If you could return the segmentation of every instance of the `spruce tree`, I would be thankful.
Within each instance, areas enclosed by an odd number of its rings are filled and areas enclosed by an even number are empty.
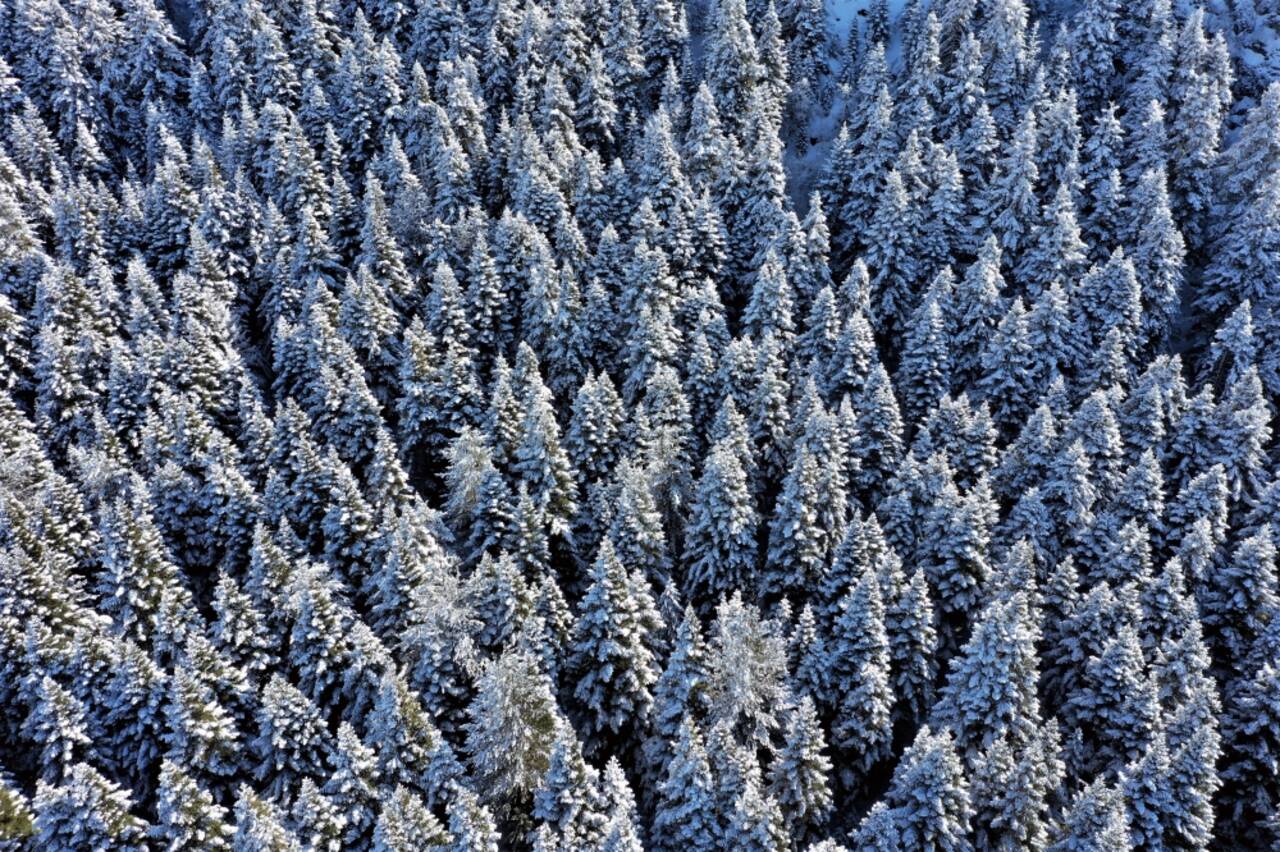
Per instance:
[[[805,696],[789,714],[784,744],[770,770],[769,794],[779,805],[794,842],[799,843],[821,831],[834,805],[828,779],[832,767],[830,759],[824,754],[825,740],[812,699]]]
[[[59,786],[40,781],[31,805],[35,816],[33,837],[39,848],[61,851],[88,848],[144,848],[148,825],[131,813],[132,803],[128,794],[86,763],[76,763]]]
[[[728,441],[720,441],[707,455],[692,506],[692,518],[686,534],[687,585],[689,594],[710,597],[734,589],[749,588],[754,584],[757,552],[755,536],[756,512],[743,467]]]
[[[657,802],[653,826],[655,844],[662,850],[690,849],[705,852],[718,848],[720,825],[714,802],[713,780],[702,737],[694,720],[687,716],[680,723],[672,759],[666,766],[665,774],[658,784]]]
[[[214,802],[213,798],[177,765],[165,760],[161,769],[158,796],[158,823],[152,830],[152,836],[171,849],[192,846],[217,850],[230,850],[230,837],[235,831],[226,820],[226,810]]]
[[[921,728],[895,770],[885,799],[886,809],[867,818],[876,820],[875,832],[898,837],[899,844],[908,848],[929,848],[941,850],[962,850],[971,848],[969,833],[973,809],[970,803],[968,782],[950,736],[946,731],[935,733],[926,726]],[[865,820],[860,835],[871,826]]]
[[[618,559],[611,540],[606,537],[601,545],[590,575],[591,583],[581,606],[574,649],[575,668],[580,674],[573,693],[591,719],[589,726],[595,736],[619,735],[627,728],[641,724],[652,708],[652,689],[659,676],[651,648],[654,641],[642,617],[644,611],[653,607],[652,602],[644,600],[648,592],[629,582],[627,570]]]
[[[832,743],[846,757],[842,762],[842,776],[846,787],[852,788],[861,783],[861,779],[887,752],[892,736],[891,712],[894,700],[890,678],[890,648],[884,625],[884,613],[878,579],[867,569],[841,600],[829,643],[830,674],[834,698],[833,705]]]

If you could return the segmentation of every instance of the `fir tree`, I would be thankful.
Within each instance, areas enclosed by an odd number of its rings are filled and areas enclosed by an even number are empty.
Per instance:
[[[189,846],[221,850],[231,849],[230,838],[235,831],[226,820],[226,810],[215,803],[211,795],[199,787],[193,779],[172,762],[165,761],[161,769],[158,796],[158,823],[152,831],[154,837],[169,848],[181,848]]]
[[[875,824],[875,833],[897,837],[899,843],[910,848],[970,849],[969,831],[973,810],[970,803],[968,783],[948,732],[933,733],[927,726],[921,728],[896,769],[885,799],[887,810],[868,817],[860,831],[860,835]]]
[[[665,775],[658,783],[658,800],[654,821],[655,842],[661,849],[670,850],[685,848],[706,852],[718,848],[720,829],[714,804],[713,779],[701,735],[696,723],[687,715],[680,724],[672,759],[667,765]]]
[[[785,743],[771,767],[769,793],[782,811],[794,841],[799,842],[821,830],[834,804],[828,781],[832,763],[823,753],[825,742],[812,700],[806,695],[789,715]]]
[[[117,848],[138,849],[145,848],[146,824],[131,813],[132,803],[128,794],[86,763],[77,763],[68,771],[66,779],[59,785],[39,782],[32,804],[34,815],[34,842],[42,849],[66,851],[87,848]]]
[[[732,448],[725,440],[712,447],[706,459],[693,502],[693,517],[686,536],[687,581],[690,593],[703,592],[710,596],[754,583],[756,554],[754,501],[747,487],[746,473]]]
[[[877,578],[869,571],[864,571],[841,601],[829,643],[830,675],[834,693],[839,697],[834,707],[835,717],[832,728],[832,744],[848,756],[842,772],[846,786],[853,787],[885,754],[890,744],[892,733],[891,711],[894,700],[890,678],[890,648],[884,625],[884,611]]]
[[[597,736],[607,731],[615,735],[643,721],[652,707],[652,687],[659,677],[650,646],[653,641],[641,616],[653,603],[634,597],[638,593],[647,596],[647,590],[641,591],[628,581],[626,569],[618,559],[611,540],[605,537],[591,572],[591,582],[579,616],[574,653],[580,677],[573,693],[592,719],[590,727]]]

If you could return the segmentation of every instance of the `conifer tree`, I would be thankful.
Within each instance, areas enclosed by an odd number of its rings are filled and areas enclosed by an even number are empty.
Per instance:
[[[756,512],[743,467],[732,447],[726,440],[714,445],[706,458],[692,507],[692,520],[687,530],[685,559],[688,564],[686,576],[690,594],[701,593],[713,598],[718,593],[750,586],[754,583],[757,551],[755,538]]]
[[[908,327],[895,384],[904,389],[904,413],[909,421],[917,422],[932,409],[947,392],[952,383],[948,331],[942,305],[931,288],[917,308]]]
[[[924,572],[917,569],[896,596],[887,602],[885,620],[890,649],[893,691],[909,718],[918,719],[933,703],[937,663],[935,657],[938,644],[934,610]]]
[[[970,803],[968,782],[950,736],[946,731],[934,733],[926,726],[921,728],[896,769],[885,798],[886,810],[872,813],[863,824],[860,835],[872,826],[867,821],[875,819],[873,831],[882,836],[895,836],[904,847],[945,850],[970,849],[969,832],[973,809]]]
[[[103,512],[101,533],[104,544],[105,568],[101,581],[101,591],[105,600],[104,609],[111,614],[117,630],[149,646],[156,632],[161,599],[167,596],[173,600],[178,616],[185,619],[190,617],[190,594],[169,556],[157,529],[144,485],[140,478],[135,478],[129,499],[119,497],[113,506]]]
[[[232,849],[265,849],[274,852],[295,852],[302,848],[298,838],[285,825],[282,813],[272,802],[259,797],[246,785],[242,785],[239,790],[234,810],[236,826],[232,841]]]
[[[702,737],[695,721],[687,715],[679,724],[678,736],[671,760],[666,766],[665,774],[658,784],[658,799],[653,825],[655,845],[664,850],[689,849],[707,852],[717,848],[720,835],[720,825],[714,802],[713,780]]]
[[[986,226],[994,232],[1010,265],[1016,268],[1023,252],[1029,247],[1031,225],[1038,219],[1039,205],[1034,190],[1040,178],[1036,163],[1037,133],[1037,121],[1033,111],[1028,110],[1019,123],[1007,151],[998,163],[996,171],[989,185],[981,210],[979,227]]]
[[[653,608],[653,602],[635,598],[637,594],[647,597],[648,592],[629,582],[626,569],[618,559],[611,540],[607,536],[602,543],[591,572],[591,582],[578,619],[574,652],[579,679],[573,693],[591,718],[590,729],[599,737],[607,731],[615,735],[645,720],[652,706],[652,689],[659,676],[651,648],[653,641],[642,618],[643,611]]]
[[[513,470],[528,487],[530,494],[539,510],[545,513],[554,533],[566,535],[576,509],[577,496],[572,468],[561,443],[560,432],[550,394],[537,372],[538,364],[532,352],[525,344],[520,348],[528,366],[524,370],[525,385],[521,402],[524,412],[519,441],[515,448]]]
[[[765,594],[778,594],[805,588],[819,575],[823,560],[818,519],[818,470],[813,456],[804,447],[797,452],[791,469],[784,481],[769,529],[769,545],[762,588]]]
[[[39,765],[39,777],[42,782],[53,785],[61,783],[91,744],[86,728],[85,708],[78,698],[50,677],[46,676],[39,681],[35,691],[35,700],[30,713],[22,725],[29,740],[40,746]]]
[[[978,617],[972,634],[952,663],[935,716],[950,727],[962,752],[989,748],[1004,736],[1020,741],[1030,738],[1038,725],[1039,705],[1037,698],[1038,671],[1035,648],[1038,638],[1025,592],[1020,590],[1007,600],[996,600],[989,604]]]
[[[709,675],[706,643],[696,614],[691,605],[686,605],[675,636],[672,649],[654,687],[654,701],[652,719],[653,736],[645,743],[644,749],[647,762],[660,778],[671,756],[671,745],[678,737],[683,720],[687,717],[695,719],[704,718],[709,709],[708,685]]]
[[[713,735],[719,729],[726,737],[763,747],[772,743],[780,724],[779,713],[785,697],[786,652],[784,639],[776,622],[764,618],[759,609],[744,602],[740,592],[735,591],[731,597],[722,600],[717,608],[710,655],[709,700],[708,724]],[[714,745],[710,756],[718,757]],[[754,764],[754,752],[749,756]]]
[[[470,719],[466,733],[466,743],[474,778],[487,800],[505,811],[534,790],[548,767],[557,729],[564,724],[547,678],[529,651],[514,647],[489,663],[479,677],[477,694],[470,707]]]
[[[162,764],[158,794],[158,823],[152,830],[152,836],[170,848],[180,848],[191,846],[219,850],[230,850],[230,836],[235,832],[226,819],[226,810],[216,803],[210,794],[198,786],[194,780],[175,764],[166,761]]]
[[[132,801],[127,793],[88,764],[78,763],[70,768],[64,781],[59,786],[40,780],[31,806],[35,815],[33,839],[40,849],[68,851],[86,848],[144,848],[147,824],[132,814]]]
[[[1081,690],[1071,698],[1071,703],[1091,729],[1096,742],[1090,763],[1095,769],[1116,771],[1127,763],[1138,759],[1156,736],[1159,710],[1153,682],[1146,670],[1136,632],[1128,626],[1105,644],[1101,655],[1088,661]]]
[[[1073,800],[1049,848],[1053,852],[1074,852],[1085,849],[1109,852],[1131,849],[1129,821],[1122,793],[1099,778],[1078,793]]]
[[[995,421],[1003,428],[1007,429],[1022,421],[1034,404],[1035,382],[1037,367],[1031,341],[1027,311],[1021,297],[1015,298],[981,353],[978,385],[990,403]]]
[[[600,788],[599,772],[584,760],[580,743],[572,730],[561,730],[557,735],[546,774],[534,795],[533,817],[551,827],[557,839],[566,844],[588,844],[600,841],[606,819]]]
[[[251,743],[257,759],[256,775],[273,796],[295,788],[306,777],[321,778],[328,758],[332,751],[331,737],[323,723],[318,709],[306,696],[276,673],[262,689],[260,709],[258,715],[258,737]]]
[[[904,452],[903,428],[898,403],[887,372],[881,364],[877,363],[872,367],[857,406],[857,438],[853,452],[860,462],[860,478],[859,485],[874,495],[881,492],[890,475],[900,463]]]
[[[779,805],[794,842],[799,843],[821,830],[834,804],[828,780],[832,762],[823,754],[825,741],[812,700],[806,695],[789,714],[785,742],[770,770],[769,794]]]
[[[863,572],[841,601],[829,643],[830,675],[834,693],[838,698],[834,707],[835,719],[832,726],[832,744],[848,757],[842,761],[842,776],[846,787],[855,787],[868,770],[884,757],[892,737],[891,712],[894,700],[890,678],[890,648],[884,625],[884,612],[878,580],[869,570]]]
[[[403,786],[420,794],[429,807],[445,800],[449,785],[461,776],[461,769],[451,747],[431,720],[421,703],[402,678],[388,672],[383,675],[369,716],[363,721],[366,732],[364,741],[375,757],[378,774],[385,785]]]

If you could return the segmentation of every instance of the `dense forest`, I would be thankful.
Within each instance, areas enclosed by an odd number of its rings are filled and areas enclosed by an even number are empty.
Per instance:
[[[1280,445],[1280,7],[1272,0],[908,0],[174,0],[8,0],[0,5],[0,849],[55,850],[793,852],[975,850],[1078,852],[1269,849],[1280,845]]]

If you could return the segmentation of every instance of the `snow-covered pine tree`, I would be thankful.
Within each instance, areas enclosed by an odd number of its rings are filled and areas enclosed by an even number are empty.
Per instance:
[[[581,605],[574,648],[574,668],[580,674],[573,693],[589,720],[588,726],[595,737],[620,736],[626,729],[641,726],[653,706],[652,688],[659,677],[652,649],[655,640],[643,618],[644,613],[653,608],[652,600],[646,600],[648,589],[629,582],[628,570],[619,560],[609,537],[602,542],[590,575],[590,585]]]
[[[892,710],[894,699],[890,677],[890,647],[884,624],[884,611],[878,579],[869,569],[864,571],[841,601],[828,644],[830,676],[834,695],[828,698],[834,717],[832,725],[832,744],[841,755],[841,778],[846,789],[857,789],[871,768],[885,756],[892,739]]]

